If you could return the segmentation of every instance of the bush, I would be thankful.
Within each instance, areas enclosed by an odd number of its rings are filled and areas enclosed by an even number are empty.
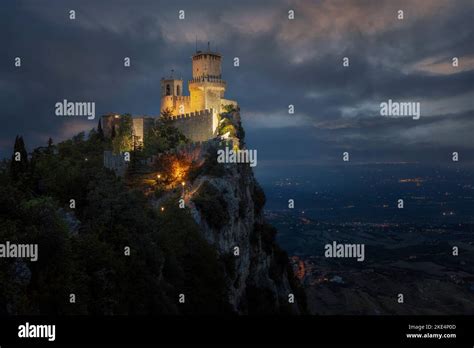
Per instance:
[[[229,124],[227,125],[226,125],[221,128],[220,127],[219,134],[222,135],[223,135],[227,133],[230,133],[229,136],[234,137],[236,137],[237,133],[236,129],[233,124]]]
[[[237,111],[234,105],[230,104],[223,106],[223,110],[227,113],[231,113],[232,112]]]
[[[115,136],[112,141],[112,144],[114,153],[119,153],[127,151],[131,151],[133,148],[133,123],[131,115],[126,114],[120,119],[117,131]]]
[[[180,145],[188,143],[189,141],[181,132],[168,121],[164,120],[160,120],[145,134],[144,139],[144,150],[145,157],[147,157],[173,149]]]

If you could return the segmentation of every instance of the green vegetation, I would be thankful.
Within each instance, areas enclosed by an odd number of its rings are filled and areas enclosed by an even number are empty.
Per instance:
[[[34,262],[27,259],[4,259],[0,264],[0,313],[21,314],[137,314],[224,313],[229,311],[223,278],[224,269],[214,250],[201,236],[188,210],[178,208],[177,202],[165,202],[163,211],[153,209],[142,192],[128,188],[123,181],[110,171],[103,168],[102,156],[104,150],[112,148],[112,143],[104,139],[99,131],[91,131],[87,137],[82,133],[55,146],[51,140],[48,145],[34,150],[30,160],[24,155],[19,162],[6,161],[0,165],[0,240],[21,243],[38,243],[38,261]],[[26,153],[24,143],[18,136],[14,146],[17,152]],[[177,297],[181,293],[186,294],[186,303],[179,306]],[[68,296],[75,293],[77,302],[70,305]],[[130,247],[130,256],[125,255],[126,247]],[[75,200],[75,208],[71,209],[71,199]]]
[[[22,136],[15,138],[13,158],[0,162],[0,241],[40,245],[38,262],[22,259],[4,259],[0,264],[0,313],[24,315],[34,314],[49,315],[75,314],[110,315],[141,314],[231,314],[226,286],[229,279],[236,289],[242,282],[236,268],[235,258],[231,252],[219,256],[214,248],[205,241],[189,210],[177,208],[182,189],[178,184],[192,182],[201,176],[222,177],[227,173],[225,167],[217,162],[217,148],[209,149],[203,164],[197,165],[184,155],[169,151],[189,141],[177,130],[163,119],[145,135],[145,148],[136,148],[131,135],[132,119],[127,115],[112,131],[112,139],[105,139],[101,124],[87,135],[83,132],[57,145],[49,138],[47,145],[33,150],[29,159]],[[289,274],[294,293],[303,293],[291,274],[286,253],[275,244],[275,228],[265,223],[255,225],[250,235],[252,245],[262,247],[265,253],[273,256],[269,276],[277,283],[282,281],[283,274]],[[191,198],[210,228],[221,230],[230,220],[227,203],[219,189],[208,181],[204,181]],[[272,313],[276,311],[274,292],[249,284],[246,295],[248,313]],[[103,150],[118,152],[130,151],[132,156],[127,174],[124,179],[103,167]],[[266,197],[260,186],[250,186],[256,215],[261,214]],[[239,135],[243,130],[239,122],[224,114],[220,130]],[[239,188],[245,193],[252,170],[242,165],[239,169]],[[159,160],[151,168],[151,174],[143,170],[150,155],[160,155]],[[240,200],[238,209],[239,217],[244,218],[251,208]],[[150,197],[162,199],[158,208],[149,203]],[[150,182],[156,183],[148,193],[139,184],[146,185]],[[178,304],[178,294],[186,294],[186,303]],[[76,297],[76,304],[68,303],[72,292]]]
[[[14,151],[11,159],[10,172],[11,175],[14,180],[20,179],[20,176],[27,172],[28,166],[27,152],[26,151],[24,142],[23,137],[17,136],[15,140],[14,147]]]
[[[218,130],[218,134],[221,135],[225,135],[226,133],[230,133],[229,135],[233,137],[234,137],[237,135],[237,131],[234,125],[230,119],[228,118],[222,118],[221,122],[219,123]]]
[[[229,137],[235,137],[239,139],[239,147],[243,148],[244,144],[245,132],[241,124],[240,116],[233,113],[236,111],[231,104],[226,107],[228,108],[224,107],[225,112],[221,113],[219,116],[219,124],[217,130],[217,134],[221,136],[229,133]]]
[[[119,123],[117,129],[113,128],[115,133],[112,140],[112,146],[114,153],[119,153],[128,151],[132,151],[134,149],[133,130],[133,123],[132,118],[130,114],[125,114],[120,118]]]
[[[223,108],[226,113],[231,113],[237,111],[238,111],[235,107],[234,105],[230,104],[226,105],[224,105]]]
[[[150,129],[146,135],[145,133],[144,142],[145,146],[144,151],[145,158],[168,150],[184,144],[188,143],[189,141],[178,129],[174,127],[168,122],[164,120],[160,120],[157,124]]]

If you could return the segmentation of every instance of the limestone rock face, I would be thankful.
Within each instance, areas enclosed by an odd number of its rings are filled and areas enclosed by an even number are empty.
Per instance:
[[[224,166],[225,175],[219,176],[200,176],[194,181],[191,190],[195,195],[199,195],[200,190],[211,185],[214,200],[219,197],[220,205],[214,206],[215,212],[204,212],[192,197],[187,204],[205,239],[216,248],[218,253],[226,266],[226,278],[230,302],[236,312],[243,314],[250,313],[301,313],[301,308],[297,298],[292,304],[288,297],[295,293],[294,277],[286,253],[281,250],[274,240],[275,230],[265,222],[263,215],[264,194],[257,182],[249,164],[218,164]],[[217,226],[213,215],[220,215],[221,222]]]

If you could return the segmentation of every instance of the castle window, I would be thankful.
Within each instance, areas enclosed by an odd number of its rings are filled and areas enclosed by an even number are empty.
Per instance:
[[[181,91],[180,92],[180,87],[178,84],[176,90],[176,95],[179,96]]]
[[[170,90],[170,86],[168,83],[166,86],[166,96],[172,95],[171,94]]]

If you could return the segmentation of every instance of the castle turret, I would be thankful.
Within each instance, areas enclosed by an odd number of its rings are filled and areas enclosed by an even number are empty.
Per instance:
[[[226,85],[225,81],[222,79],[221,68],[222,56],[218,53],[209,50],[204,52],[198,51],[192,56],[192,62],[193,78],[189,82],[189,88],[191,99],[191,109],[196,110],[212,109],[216,112],[220,112],[221,106],[221,100],[224,96]]]
[[[161,81],[161,97],[168,96],[181,96],[182,94],[183,79],[175,79],[171,77],[169,78],[162,78]]]
[[[183,80],[171,77],[167,78],[161,78],[161,112],[164,112],[165,110],[170,111],[173,115],[180,114],[191,111],[190,110],[189,102],[190,98],[189,96],[183,96]]]
[[[209,51],[204,52],[198,51],[192,56],[192,75],[193,79],[204,78],[209,77],[215,79],[221,79],[222,70],[221,67],[222,56],[218,53]]]
[[[188,83],[190,96],[182,96],[182,80],[171,77],[161,79],[161,115],[169,114],[176,120],[186,119],[187,124],[197,129],[198,125],[192,122],[205,122],[207,128],[207,121],[202,120],[212,120],[211,124],[209,128],[210,134],[215,134],[218,125],[219,119],[218,115],[222,112],[223,107],[230,104],[235,106],[238,104],[231,100],[224,99],[224,95],[226,88],[226,84],[222,77],[222,56],[218,53],[212,52],[208,46],[208,51],[197,51],[192,57],[192,78]],[[202,134],[198,136],[194,136],[191,138],[200,140],[210,136],[205,132],[201,132]]]

